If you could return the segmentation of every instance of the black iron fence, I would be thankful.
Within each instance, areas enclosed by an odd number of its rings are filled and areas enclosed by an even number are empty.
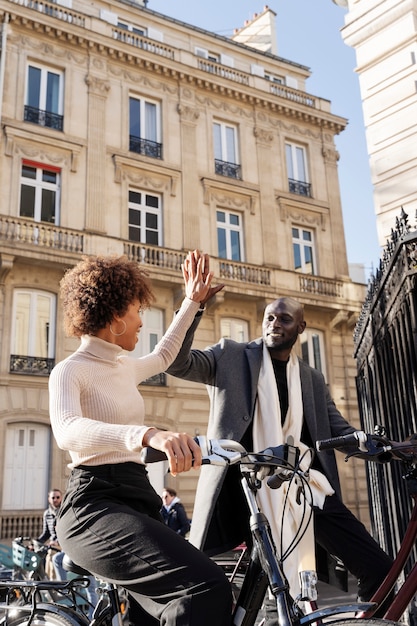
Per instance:
[[[417,259],[417,230],[409,225],[407,214],[402,210],[385,248],[379,267],[369,283],[367,296],[355,329],[354,340],[357,363],[357,388],[362,427],[366,432],[373,432],[375,425],[380,424],[385,427],[388,436],[393,439],[400,440],[417,431]],[[397,463],[385,466],[369,463],[367,467],[371,518],[375,535],[382,546],[391,554],[396,553],[411,511],[411,503]]]

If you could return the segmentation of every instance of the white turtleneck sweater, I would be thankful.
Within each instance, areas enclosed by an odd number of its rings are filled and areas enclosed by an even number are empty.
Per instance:
[[[132,461],[141,464],[140,455],[144,433],[153,425],[144,425],[145,412],[144,401],[137,387],[140,382],[167,369],[177,355],[186,333],[199,307],[199,303],[185,298],[179,311],[163,337],[150,354],[139,358],[132,358],[118,346],[93,336],[85,335],[81,337],[81,344],[77,351],[54,367],[49,378],[50,418],[53,432],[59,448],[69,451],[71,458],[70,469],[79,465],[91,465],[112,464]]]

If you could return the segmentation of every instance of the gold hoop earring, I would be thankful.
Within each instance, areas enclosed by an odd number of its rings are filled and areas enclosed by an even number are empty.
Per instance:
[[[116,336],[120,336],[124,334],[125,333],[127,328],[127,324],[126,324],[125,320],[121,319],[120,322],[123,322],[124,326],[124,329],[119,333],[114,332],[110,323],[110,325],[109,329],[112,335]]]

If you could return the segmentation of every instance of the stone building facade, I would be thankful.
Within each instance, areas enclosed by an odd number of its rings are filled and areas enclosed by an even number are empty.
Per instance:
[[[149,351],[161,336],[182,297],[181,261],[189,249],[200,248],[209,253],[216,280],[226,284],[204,315],[195,343],[200,347],[216,342],[221,335],[242,339],[259,337],[264,305],[282,294],[297,297],[304,305],[308,328],[297,350],[324,373],[337,406],[351,423],[359,425],[352,335],[366,287],[349,279],[338,179],[334,137],[344,129],[346,120],[333,114],[329,102],[306,91],[309,69],[273,54],[168,18],[130,0],[44,0],[0,0],[1,38],[0,81],[0,446],[0,537],[36,533],[49,487],[65,488],[68,457],[56,446],[50,431],[48,411],[48,375],[53,365],[77,349],[77,341],[64,337],[58,289],[62,274],[85,254],[126,254],[149,269],[158,299],[155,308],[146,313],[138,351]],[[208,411],[206,388],[162,375],[141,384],[148,422],[159,427],[205,434]],[[367,522],[367,505],[362,464],[341,464],[346,503]],[[197,474],[193,472],[175,479],[152,467],[152,478],[159,490],[166,481],[174,484],[191,515]]]

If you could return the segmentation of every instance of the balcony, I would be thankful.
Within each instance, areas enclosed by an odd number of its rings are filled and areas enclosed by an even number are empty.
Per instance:
[[[55,130],[63,131],[63,116],[58,114],[36,108],[31,106],[25,105],[24,110],[24,121],[36,124],[42,126],[54,129]]]
[[[52,2],[47,2],[40,0],[10,0],[11,2],[28,8],[71,24],[85,28],[85,19],[81,14],[71,10],[69,10],[65,7]]]
[[[224,176],[238,180],[242,180],[241,171],[241,166],[238,164],[226,162],[215,158],[215,173],[219,175]]]
[[[50,373],[55,364],[55,359],[17,355],[10,355],[10,373],[16,374],[38,376],[49,376]]]
[[[49,223],[37,222],[20,218],[13,218],[5,216],[0,216],[0,241],[8,243],[22,244],[23,246],[32,245],[41,248],[51,248],[68,252],[80,253],[84,253],[84,234],[78,231],[72,231]]]
[[[149,157],[158,159],[162,159],[162,144],[152,141],[138,137],[130,135],[129,140],[129,151]]]
[[[288,179],[289,187],[289,192],[306,197],[311,197],[311,184],[304,181],[300,181],[292,179]]]

